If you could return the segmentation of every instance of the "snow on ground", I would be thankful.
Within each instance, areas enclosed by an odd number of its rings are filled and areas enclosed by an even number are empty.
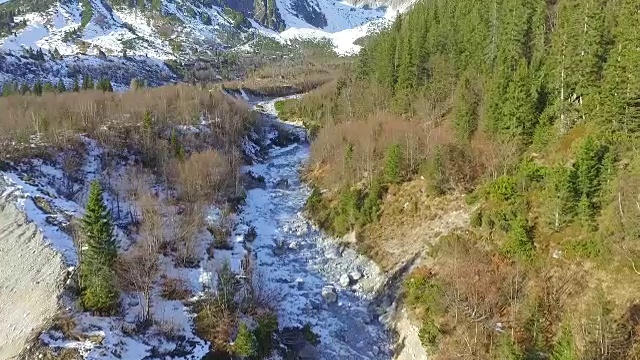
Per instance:
[[[275,39],[283,43],[295,39],[306,39],[315,40],[326,39],[331,41],[337,54],[342,55],[354,55],[360,51],[361,46],[354,44],[356,40],[380,30],[391,24],[398,14],[407,11],[415,2],[408,2],[400,8],[388,8],[384,11],[379,9],[366,9],[349,5],[345,3],[318,0],[323,12],[327,18],[328,24],[323,30],[310,25],[299,18],[284,4],[286,10],[283,18],[287,25],[286,30],[280,33],[267,29],[252,21],[252,25],[262,34]],[[286,0],[280,0],[280,2],[286,3]]]
[[[26,20],[29,25],[25,28],[21,30],[14,37],[13,35],[6,38],[3,43],[2,48],[6,50],[19,50],[24,47],[36,49],[38,47],[37,43],[48,36],[49,32],[45,24],[45,19],[41,14],[32,13],[34,14],[29,14],[23,17],[16,17],[17,22],[18,21]]]
[[[122,163],[109,173],[105,173],[100,166],[103,150],[96,141],[85,137],[80,137],[85,146],[86,159],[80,173],[83,183],[69,183],[60,167],[60,159],[50,163],[35,158],[14,166],[9,170],[0,172],[0,197],[15,203],[38,228],[43,234],[51,247],[62,254],[65,261],[72,269],[78,265],[77,252],[70,234],[62,230],[73,218],[79,218],[83,215],[90,182],[98,177],[107,182],[107,190],[104,194],[105,204],[110,207],[117,224],[121,212],[115,210],[115,203],[119,204],[119,208],[136,210],[137,205],[122,199],[115,200],[111,191],[126,192],[127,163]],[[86,360],[142,359],[152,353],[179,354],[165,358],[200,360],[209,352],[209,345],[194,334],[192,316],[183,302],[166,300],[159,295],[160,280],[152,296],[152,304],[154,324],[144,334],[135,331],[142,309],[142,302],[138,293],[123,293],[121,299],[123,314],[117,317],[99,317],[86,313],[72,312],[76,326],[74,334],[83,334],[75,339],[66,338],[57,330],[45,331],[39,339],[53,348],[73,348],[78,350]],[[162,272],[173,278],[181,278],[194,293],[202,291],[205,270],[201,268],[192,269],[176,268],[172,259],[161,257]],[[115,227],[115,234],[121,252],[130,251],[132,238],[125,235],[121,228]],[[209,239],[203,231],[199,240],[201,258],[206,259],[205,245]],[[62,299],[64,308],[75,309],[74,300],[66,297]],[[162,206],[168,218],[177,210],[174,206]],[[60,193],[66,188],[73,194],[73,200],[66,200]],[[166,221],[167,232],[171,233],[174,223]]]
[[[80,28],[82,6],[80,2],[60,2],[45,13],[31,13],[16,18],[17,22],[23,19],[27,21],[27,27],[1,40],[3,50],[19,51],[23,48],[40,48],[52,50],[56,47],[62,55],[71,55],[83,52],[94,55],[98,54],[99,49],[108,54],[121,56],[126,49],[128,55],[143,56],[161,60],[173,59],[177,57],[166,38],[161,37],[152,20],[136,11],[123,8],[107,9],[101,0],[90,0],[94,11],[93,19],[81,31],[78,39],[69,36],[70,32]],[[355,40],[366,35],[387,24],[394,18],[397,10],[403,11],[407,9],[373,9],[353,6],[346,3],[329,0],[308,0],[311,5],[324,14],[328,24],[321,30],[305,22],[291,8],[291,0],[278,0],[277,4],[282,17],[286,24],[286,30],[281,33],[268,29],[251,20],[254,29],[263,34],[284,41],[296,38],[313,39],[330,39],[339,54],[348,55],[358,52],[360,47],[353,44]],[[227,31],[236,32],[218,7],[204,8],[194,8],[198,12],[208,13],[213,25],[205,25],[199,20],[186,15],[186,6],[194,7],[189,4],[177,4],[166,0],[163,4],[164,12],[176,16],[182,24],[174,28],[174,33],[171,38],[183,44],[185,51],[205,51],[222,42],[218,35]]]

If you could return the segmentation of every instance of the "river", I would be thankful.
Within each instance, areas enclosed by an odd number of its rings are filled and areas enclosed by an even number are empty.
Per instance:
[[[285,147],[269,146],[269,153],[264,160],[250,166],[246,170],[265,177],[265,186],[248,190],[245,204],[239,214],[239,228],[256,227],[258,235],[254,242],[244,244],[255,256],[255,271],[268,289],[276,297],[280,326],[302,326],[308,322],[320,337],[321,342],[317,347],[319,359],[370,359],[383,360],[392,358],[391,339],[384,326],[378,320],[380,313],[372,305],[374,294],[383,284],[385,277],[373,262],[351,250],[339,245],[337,241],[313,226],[303,215],[303,208],[311,189],[301,180],[300,170],[309,156],[309,144],[303,140]],[[290,131],[304,134],[304,129],[292,124],[286,124],[276,119],[274,105],[277,99],[253,103],[262,112],[267,122],[264,135],[267,139],[274,134],[273,127],[288,127]],[[333,299],[334,292],[338,300]]]

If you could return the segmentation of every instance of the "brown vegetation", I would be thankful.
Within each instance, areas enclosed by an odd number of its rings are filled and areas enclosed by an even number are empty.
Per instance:
[[[220,144],[235,144],[251,123],[248,108],[240,102],[216,91],[208,91],[195,86],[177,85],[157,88],[147,88],[121,94],[96,91],[85,91],[77,93],[48,93],[41,96],[17,95],[0,98],[0,108],[4,109],[0,117],[0,143],[4,147],[1,160],[16,159],[31,155],[42,147],[31,148],[32,144],[64,149],[78,144],[77,134],[84,133],[104,143],[116,154],[126,149],[153,153],[156,158],[169,157],[167,126],[199,124],[203,120],[208,121],[212,130],[212,145],[216,141]],[[150,129],[143,129],[143,122],[147,114],[151,117]]]

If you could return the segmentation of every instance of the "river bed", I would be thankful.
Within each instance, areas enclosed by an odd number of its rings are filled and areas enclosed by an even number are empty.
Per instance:
[[[383,325],[378,320],[380,313],[374,309],[371,303],[375,293],[384,284],[385,276],[373,262],[351,250],[339,245],[338,241],[325,234],[303,216],[303,207],[312,190],[301,180],[300,170],[309,156],[309,145],[305,140],[283,147],[270,146],[266,159],[244,169],[264,177],[265,186],[248,190],[246,201],[238,216],[238,233],[252,226],[256,228],[258,236],[253,242],[242,244],[255,255],[255,271],[268,288],[276,297],[280,326],[302,326],[308,323],[320,337],[321,344],[317,347],[320,359],[392,359],[390,336]],[[289,127],[290,131],[305,133],[304,130],[293,124],[284,124],[275,118],[273,105],[276,99],[255,104],[264,114],[267,122],[280,122],[274,125]]]

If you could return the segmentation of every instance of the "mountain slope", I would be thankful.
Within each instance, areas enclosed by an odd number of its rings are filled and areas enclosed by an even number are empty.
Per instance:
[[[3,27],[11,30],[3,32],[2,49],[16,51],[26,47],[58,51],[61,55],[92,54],[143,56],[164,60],[198,55],[216,50],[232,48],[246,43],[261,34],[272,36],[278,31],[297,29],[307,29],[320,30],[325,33],[334,33],[357,27],[384,17],[385,8],[374,9],[325,0],[228,1],[200,2],[185,0],[123,3],[117,0],[66,0],[35,5],[26,0],[10,0],[0,6],[0,17]]]

